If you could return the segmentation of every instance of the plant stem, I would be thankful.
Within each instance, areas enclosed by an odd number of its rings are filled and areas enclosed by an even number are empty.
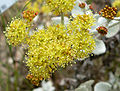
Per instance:
[[[10,69],[9,64],[7,59],[6,65],[7,63],[7,70],[8,68],[7,72],[8,70],[7,77],[7,82],[6,91],[10,91],[11,90],[10,85],[11,84],[10,81],[10,74],[9,76]]]
[[[17,91],[18,81],[18,76],[17,67],[15,63],[14,68],[15,68],[14,73],[14,77],[15,75],[14,80],[15,80],[14,83],[14,91]]]
[[[9,63],[8,65],[8,59],[6,63],[7,65],[7,70],[8,68],[7,72],[8,70],[7,78],[7,82],[6,91],[9,91],[10,89],[10,83],[9,70],[9,65],[8,67]],[[5,31],[6,24],[5,23],[4,17],[1,15],[0,14],[1,18],[3,27],[3,31]]]
[[[65,25],[64,24],[64,13],[62,11],[61,16],[61,24]]]
[[[17,91],[17,89],[18,83],[17,85],[18,81],[18,77],[17,66],[15,59],[14,61],[14,58],[12,50],[12,46],[7,43],[8,45],[11,57],[13,59],[14,71],[14,91]]]
[[[24,7],[19,11],[16,17],[19,17],[21,12],[26,8],[26,6],[33,0],[29,0],[31,1],[28,1],[28,3],[26,3]]]
[[[17,91],[17,75],[16,64],[16,60],[15,62],[14,57],[12,51],[12,46],[10,45],[6,42],[7,46],[8,44],[10,55],[13,60],[14,70],[15,68],[14,72],[15,80],[14,84],[14,88],[15,90],[13,91]],[[6,24],[5,23],[4,17],[1,15],[1,18],[3,26],[3,31],[5,31]],[[8,74],[8,78],[7,83],[8,81],[6,90],[9,91],[10,90],[9,87],[10,89],[9,85],[10,86],[9,82],[10,84],[9,80],[10,82],[9,72]],[[8,68],[8,73],[9,71],[9,66]]]

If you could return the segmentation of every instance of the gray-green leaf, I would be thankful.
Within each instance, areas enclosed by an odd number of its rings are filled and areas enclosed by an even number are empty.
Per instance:
[[[76,89],[74,90],[77,91],[92,91],[92,86],[91,86],[94,82],[94,80],[90,80],[82,84]]]
[[[106,82],[100,82],[96,84],[94,88],[94,91],[110,91],[111,89],[111,84],[110,84]]]
[[[108,38],[112,37],[117,34],[120,29],[120,22],[118,21],[113,20],[109,23],[108,28],[108,32],[106,36]]]
[[[103,41],[98,39],[95,39],[96,46],[94,51],[92,52],[96,55],[99,55],[105,53],[106,51],[106,47]]]

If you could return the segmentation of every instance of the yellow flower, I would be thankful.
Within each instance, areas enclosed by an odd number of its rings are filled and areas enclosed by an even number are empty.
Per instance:
[[[71,21],[71,25],[67,25],[73,29],[76,28],[74,29],[86,30],[91,29],[91,26],[95,25],[93,23],[95,22],[95,18],[94,20],[93,15],[89,15],[83,14],[85,15],[77,15],[76,18],[75,17],[73,21]]]
[[[8,43],[14,46],[20,45],[20,44],[25,42],[25,38],[28,36],[29,30],[30,25],[29,24],[25,22],[25,20],[18,18],[19,19],[15,19],[17,18],[13,19],[9,25],[7,27],[5,33],[5,35],[7,39]]]
[[[119,17],[120,17],[120,11],[118,11],[116,16]]]
[[[112,7],[113,6],[117,8],[118,8],[119,11],[118,11],[116,16],[119,17],[120,15],[120,0],[116,0],[112,3]]]
[[[74,8],[72,7],[76,4],[74,2],[77,0],[46,0],[47,5],[51,8],[49,9],[54,13],[52,14],[59,15],[62,13],[66,13],[69,12]]]
[[[117,8],[120,9],[120,0],[115,0],[112,4],[112,6]]]
[[[31,2],[26,6],[28,10],[32,10],[36,12],[40,12],[40,3],[37,1],[36,1],[32,3]],[[27,1],[26,3],[28,3]]]
[[[25,10],[27,11],[23,11],[23,17],[26,21],[27,19],[27,22],[31,22],[34,18],[34,17],[38,15],[38,12],[34,12],[33,10]]]
[[[46,5],[45,5],[41,7],[41,13],[46,13],[47,14],[51,12],[48,6]]]
[[[63,25],[52,25],[54,26],[49,26],[48,28],[44,30],[40,30],[37,32],[36,32],[31,36],[29,41],[27,42],[28,46],[28,51],[26,57],[26,63],[29,68],[30,73],[35,77],[38,78],[49,79],[52,73],[58,69],[58,67],[63,67],[63,69],[66,65],[74,63],[74,60],[77,59],[82,59],[88,57],[90,53],[94,50],[95,44],[95,42],[93,38],[89,32],[83,29],[84,30],[79,31],[78,27],[73,28],[69,27],[65,28],[67,27]],[[84,22],[86,21],[83,21],[84,25],[85,24]]]

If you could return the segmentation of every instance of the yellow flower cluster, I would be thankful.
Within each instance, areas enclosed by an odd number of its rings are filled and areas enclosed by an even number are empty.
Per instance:
[[[41,10],[40,9],[42,2],[44,2],[44,0],[33,0],[35,1],[31,2],[26,6],[28,10],[32,10],[36,12],[39,12],[39,14]],[[29,1],[29,0],[25,3],[27,4]]]
[[[95,44],[93,37],[91,35],[93,34],[88,32],[90,31],[87,29],[91,29],[91,26],[95,24],[92,24],[96,21],[95,20],[92,15],[88,15],[84,14],[85,15],[77,15],[77,17],[72,21],[67,26],[68,31],[67,32],[71,34],[71,37],[70,37],[74,46],[73,49],[74,49],[78,52],[74,55],[76,55],[75,59],[81,59],[85,58],[89,56],[88,54],[89,54],[94,50]]]
[[[32,10],[36,12],[40,12],[40,8],[39,10],[40,6],[39,2],[35,1],[37,2],[32,2],[34,3],[31,2],[26,6],[28,10]],[[27,1],[26,3],[28,3]]]
[[[47,13],[47,15],[50,11],[51,12],[48,6],[44,4],[41,4],[46,2],[43,0],[35,0],[34,2],[30,2],[27,6],[28,11],[29,10],[32,10],[36,12],[43,13]],[[27,1],[26,3],[28,3]]]
[[[28,36],[30,24],[29,26],[28,22],[27,24],[25,20],[18,18],[19,19],[15,19],[17,18],[13,19],[9,25],[7,27],[5,33],[5,35],[9,44],[15,46],[20,45],[20,44],[25,42],[25,38]]]
[[[119,17],[120,15],[120,0],[115,0],[112,4],[112,6],[116,7],[119,11],[118,11],[116,16]]]
[[[75,4],[74,2],[77,0],[46,0],[47,5],[51,8],[49,9],[54,13],[52,14],[59,15],[62,13],[66,13],[72,10]]]
[[[41,7],[41,13],[45,13],[48,14],[51,12],[49,8],[49,6],[45,5]]]
[[[75,28],[76,30],[76,28],[82,30],[86,30],[91,29],[91,26],[94,25],[95,19],[94,20],[93,15],[89,15],[83,14],[85,15],[77,15],[75,19],[72,21],[71,22],[72,25],[68,25],[73,29]]]
[[[119,17],[120,17],[120,10],[118,11],[116,16]]]
[[[120,0],[115,0],[112,4],[112,6],[117,8],[120,9]]]
[[[70,27],[74,23],[71,23],[66,29],[66,26],[62,25],[57,25],[49,26],[47,29],[43,30],[39,30],[39,31],[34,33],[27,42],[28,46],[28,52],[26,58],[26,63],[29,68],[30,74],[37,78],[49,79],[52,73],[58,69],[58,67],[63,67],[63,69],[66,65],[74,63],[74,60],[77,59],[82,59],[88,57],[90,53],[94,50],[95,44],[95,42],[93,38],[87,29],[88,27],[89,29],[93,22],[95,20],[93,19],[90,23],[89,18],[91,18],[87,15],[88,16],[88,20],[83,20],[83,18],[78,19],[80,20],[75,19],[75,21],[77,24],[79,20],[80,21],[78,25],[79,26],[75,25],[75,27]],[[86,15],[79,15],[80,18],[80,16],[82,17]],[[81,23],[82,23],[84,24],[82,25]],[[84,27],[86,26],[87,28]]]

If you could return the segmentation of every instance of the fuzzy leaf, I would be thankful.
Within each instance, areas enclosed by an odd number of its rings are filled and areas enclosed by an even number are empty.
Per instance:
[[[94,51],[92,52],[97,55],[98,55],[102,54],[106,52],[106,48],[104,42],[102,40],[96,39],[95,40],[96,46]]]
[[[106,26],[107,22],[107,19],[103,17],[99,17],[98,20],[99,25],[102,26]]]
[[[111,89],[111,85],[109,83],[105,82],[100,82],[96,84],[94,88],[94,91],[110,91]]]
[[[109,23],[109,25],[108,25],[108,32],[106,36],[107,38],[113,37],[114,35],[116,35],[120,29],[120,22],[119,21],[113,20]],[[115,24],[115,25],[114,24]],[[113,25],[114,25],[114,26]]]
[[[76,89],[74,90],[77,91],[92,91],[92,86],[91,86],[94,82],[94,80],[90,80],[82,84]]]

